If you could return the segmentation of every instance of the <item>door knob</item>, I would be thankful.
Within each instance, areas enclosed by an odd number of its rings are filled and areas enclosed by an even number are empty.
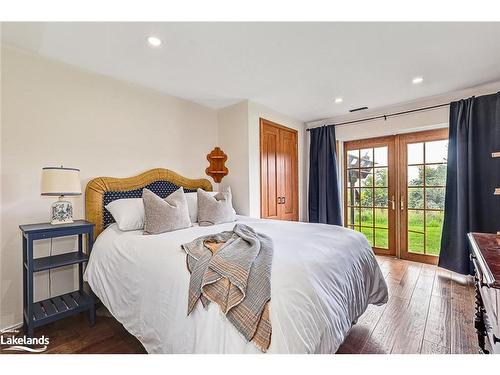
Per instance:
[[[282,197],[282,204],[285,204],[286,200],[286,197]]]
[[[278,204],[282,204],[282,197],[279,197],[277,198]]]

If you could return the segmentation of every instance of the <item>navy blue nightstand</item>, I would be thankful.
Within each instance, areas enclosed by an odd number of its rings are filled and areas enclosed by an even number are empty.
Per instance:
[[[25,330],[28,336],[32,337],[34,333],[34,328],[44,325],[65,317],[85,311],[89,311],[89,319],[90,325],[95,325],[95,305],[93,295],[84,291],[83,274],[83,264],[87,262],[93,245],[93,238],[94,224],[83,220],[77,220],[73,223],[54,225],[47,223],[24,225],[19,226],[22,232],[23,242],[23,319]],[[36,302],[33,301],[33,273],[64,266],[78,264],[79,282],[79,290]],[[37,240],[67,236],[78,235],[78,250],[62,254],[33,259],[33,243]],[[86,234],[87,248],[87,254],[83,250],[83,238]]]

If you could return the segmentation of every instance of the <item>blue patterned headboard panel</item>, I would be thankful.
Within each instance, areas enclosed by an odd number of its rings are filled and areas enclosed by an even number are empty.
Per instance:
[[[162,198],[165,198],[181,187],[169,181],[162,180],[153,182],[141,188],[133,190],[121,191],[105,191],[103,197],[103,206],[105,206],[113,201],[118,199],[131,198],[141,198],[143,189],[146,188],[150,190]],[[103,224],[104,229],[105,228],[116,221],[108,210],[104,207]],[[184,192],[196,192],[196,189],[188,189],[184,188]]]

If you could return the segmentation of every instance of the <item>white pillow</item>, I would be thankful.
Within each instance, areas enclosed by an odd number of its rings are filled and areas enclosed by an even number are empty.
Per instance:
[[[194,223],[198,222],[198,201],[197,192],[190,192],[185,194],[188,205],[189,214],[191,222]],[[217,192],[206,192],[212,196],[216,196]]]
[[[127,198],[123,199],[118,199],[113,201],[104,207],[112,214],[112,215],[117,224],[119,229],[123,231],[140,230],[144,228],[145,215],[144,204],[142,198]]]

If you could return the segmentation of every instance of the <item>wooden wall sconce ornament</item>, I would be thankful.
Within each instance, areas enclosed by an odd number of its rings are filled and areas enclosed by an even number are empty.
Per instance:
[[[215,147],[207,156],[207,160],[208,160],[210,164],[205,171],[208,176],[212,177],[215,182],[220,183],[223,177],[227,175],[229,172],[228,168],[224,165],[227,160],[227,156],[219,147]]]

